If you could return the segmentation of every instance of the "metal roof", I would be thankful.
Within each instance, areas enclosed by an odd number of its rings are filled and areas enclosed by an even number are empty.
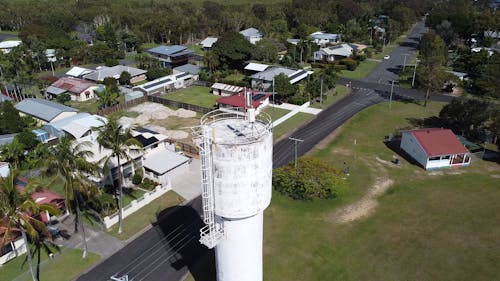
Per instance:
[[[87,74],[83,76],[85,79],[96,81],[102,81],[106,78],[111,77],[115,79],[119,78],[122,72],[128,72],[131,76],[132,77],[138,76],[146,73],[148,71],[128,66],[121,65],[117,65],[112,67],[108,67],[104,66],[91,73]]]
[[[282,73],[286,75],[287,76],[291,75],[297,71],[292,69],[281,67],[270,67],[263,71],[258,73],[256,73],[250,76],[251,78],[256,79],[267,81],[271,81],[275,78],[274,77]]]
[[[210,87],[213,89],[221,90],[236,93],[238,93],[244,90],[244,88],[243,87],[237,86],[221,83],[215,83]]]
[[[85,68],[74,66],[76,67],[71,68],[68,72],[64,73],[69,76],[78,77],[94,72],[96,70],[93,70]]]
[[[64,112],[76,112],[79,110],[57,103],[53,102],[43,99],[31,98],[27,98],[15,105],[16,109],[24,113],[35,117],[42,120],[49,122],[60,114]]]
[[[248,28],[239,32],[241,34],[246,37],[262,37],[262,34],[258,29],[251,27],[249,28]]]
[[[469,152],[465,146],[461,143],[455,135],[450,129],[434,128],[429,128],[427,129],[422,129],[407,131],[408,133],[412,134],[424,150],[428,157],[440,156],[444,155],[457,154],[467,153]]]
[[[0,93],[0,102],[8,101],[12,101],[13,99],[8,96],[5,95]]]
[[[187,47],[179,45],[171,45],[169,46],[160,46],[149,49],[147,52],[157,54],[169,56],[187,49]]]
[[[178,71],[185,72],[196,75],[201,71],[201,67],[200,67],[196,65],[190,64],[186,64],[174,68],[174,70]]]
[[[247,70],[256,71],[263,71],[267,69],[270,66],[266,64],[254,63],[250,63],[243,69]]]
[[[22,41],[18,40],[9,40],[1,42],[0,43],[0,49],[10,49],[18,46],[21,45]]]
[[[322,40],[320,39],[332,40],[336,40],[338,39],[340,35],[338,34],[325,33],[320,31],[321,32],[316,32],[309,35],[312,37],[312,38]]]
[[[94,83],[89,81],[77,78],[71,77],[63,77],[51,84],[51,88],[52,87],[50,90],[54,92],[55,95],[62,93],[60,90],[64,90],[70,92],[70,93],[79,94],[91,87],[97,87],[97,84]],[[60,89],[59,91],[55,89],[52,88],[56,88]],[[46,90],[49,91],[49,89]]]
[[[201,44],[203,48],[210,48],[212,47],[214,43],[218,41],[218,38],[214,37],[208,37],[206,38],[202,41],[200,42],[200,46]]]
[[[50,86],[46,88],[47,93],[49,93],[55,95],[59,95],[63,93],[67,92],[67,90],[58,88],[53,86]]]
[[[153,171],[158,174],[162,175],[176,168],[189,161],[189,158],[172,151],[164,149],[165,150],[154,150],[148,153],[144,156],[145,158],[143,162],[143,166],[148,169]]]

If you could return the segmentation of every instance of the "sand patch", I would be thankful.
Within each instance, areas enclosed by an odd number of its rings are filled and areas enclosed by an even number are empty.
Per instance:
[[[393,180],[390,179],[378,178],[375,183],[361,199],[355,202],[336,211],[333,215],[334,221],[341,223],[348,223],[367,216],[371,214],[375,209],[378,205],[377,197],[385,193],[393,183]]]

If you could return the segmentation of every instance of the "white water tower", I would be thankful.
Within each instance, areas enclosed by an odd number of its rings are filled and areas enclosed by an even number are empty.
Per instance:
[[[251,106],[251,95],[247,99],[247,113],[231,113],[218,110],[209,113],[201,118],[201,125],[196,131],[195,140],[200,149],[202,180],[202,192],[204,219],[206,226],[200,230],[201,234],[200,242],[210,248],[215,247],[217,274],[217,281],[261,281],[263,277],[262,263],[263,219],[263,211],[270,203],[272,191],[272,152],[273,144],[271,119],[267,114],[263,113],[256,117]]]

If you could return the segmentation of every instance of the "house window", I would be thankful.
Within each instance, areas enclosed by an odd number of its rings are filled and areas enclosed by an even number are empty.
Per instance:
[[[445,155],[447,156],[442,156],[441,159],[444,160],[450,159],[450,155]]]
[[[0,252],[0,256],[4,255],[13,251],[12,244],[13,243],[8,243],[4,245]]]
[[[85,95],[87,99],[90,97],[90,92],[89,91],[85,91]]]
[[[436,157],[431,157],[430,156],[429,161],[433,161],[440,160],[440,157],[438,156]]]

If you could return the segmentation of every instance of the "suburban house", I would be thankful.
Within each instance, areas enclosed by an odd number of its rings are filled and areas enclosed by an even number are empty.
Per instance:
[[[427,129],[423,129],[411,130],[402,132],[402,136],[400,148],[415,160],[427,170],[439,168],[468,166],[472,160],[467,149],[450,129],[436,128],[429,128]]]
[[[244,91],[244,87],[237,86],[225,84],[223,83],[215,83],[211,86],[212,92],[214,95],[225,96],[229,96],[237,94],[243,91]]]
[[[193,80],[198,80],[200,71],[201,71],[201,67],[197,65],[191,64],[187,64],[183,65],[173,68],[173,74],[188,73],[192,75],[193,75]]]
[[[133,87],[132,90],[141,92],[146,95],[151,95],[159,93],[164,93],[169,91],[173,89],[177,89],[184,88],[190,85],[193,81],[195,77],[194,75],[185,72],[181,72],[181,73],[165,76],[143,84]]]
[[[253,89],[260,89],[266,91],[272,90],[273,81],[275,77],[282,73],[288,77],[291,84],[297,83],[312,74],[314,72],[300,69],[301,70],[296,70],[288,68],[282,67],[270,67],[265,70],[254,74],[250,76],[252,80],[251,85]]]
[[[9,53],[13,48],[17,47],[22,44],[22,41],[18,40],[8,40],[0,42],[0,52],[1,52],[5,54]]]
[[[121,167],[123,178],[123,185],[131,185],[131,180],[137,169],[143,169],[144,175],[164,185],[168,183],[169,177],[177,173],[177,167],[181,170],[185,169],[184,163],[188,164],[189,158],[185,157],[187,162],[179,161],[179,157],[175,157],[175,161],[173,154],[164,151],[166,150],[175,153],[175,146],[169,143],[167,137],[164,135],[146,128],[138,128],[131,131],[133,137],[142,144],[143,151],[135,154],[131,155],[132,161],[128,161],[121,159]],[[98,143],[95,141],[96,137],[95,133],[76,140],[79,142],[89,141],[92,144],[86,148],[94,153],[86,159],[92,163],[97,163],[102,159],[110,155],[111,151],[107,149],[100,149]],[[118,179],[118,169],[116,159],[110,160],[110,174],[104,176],[104,178],[93,178],[94,181],[103,185],[108,184],[116,184]],[[100,169],[103,170],[103,164],[100,163]]]
[[[246,103],[244,91],[234,95],[222,97],[217,100],[217,104],[221,110],[228,110],[245,111],[249,108]],[[262,109],[269,105],[269,97],[273,94],[262,92],[252,91],[252,106],[255,110],[256,114],[259,114]]]
[[[6,95],[5,96],[1,90],[0,93],[0,103],[6,101],[11,101],[14,100],[10,97]]]
[[[161,148],[155,148],[150,151],[144,155],[143,165],[144,169],[144,173],[145,177],[149,178],[163,185],[170,183],[171,179],[176,176],[187,172],[189,168],[190,158],[187,157],[169,149]]]
[[[249,28],[248,28],[239,32],[242,35],[252,44],[256,44],[256,42],[260,41],[263,37],[263,36],[262,32],[255,28],[251,27]]]
[[[194,53],[194,51],[187,49],[187,47],[179,45],[172,45],[168,46],[160,46],[150,49],[145,52],[149,53],[153,57],[159,60],[161,66],[167,68],[171,68],[182,65],[188,63],[189,59]]]
[[[89,74],[95,71],[96,70],[93,70],[76,66],[73,66],[69,71],[65,73],[65,75],[77,78],[81,78],[85,75]]]
[[[78,114],[59,120],[48,123],[43,126],[43,131],[47,132],[49,136],[46,142],[56,138],[61,138],[65,136],[69,136],[75,139],[79,139],[87,136],[93,133],[94,129],[93,128],[102,126],[107,120],[107,118],[96,115],[92,115],[88,113],[78,113]]]
[[[76,101],[80,102],[89,100],[95,98],[96,92],[100,87],[96,84],[89,81],[77,78],[69,77],[64,77],[59,79],[50,85],[46,90],[47,94],[54,98],[62,94],[69,94],[72,101]]]
[[[247,65],[246,65],[244,69],[249,71],[256,72],[260,72],[265,70],[270,67],[270,65],[258,63],[254,63],[252,62]]]
[[[208,37],[206,38],[199,43],[204,51],[210,50],[215,42],[217,42],[218,38],[216,37]]]
[[[312,54],[315,61],[332,62],[344,58],[349,57],[357,53],[363,53],[366,48],[366,45],[359,44],[345,43],[341,44],[322,48]]]
[[[311,34],[310,35],[310,36],[315,44],[322,46],[322,45],[339,43],[341,40],[341,36],[338,34],[325,33],[324,31],[318,31]]]
[[[120,76],[123,72],[128,72],[131,76],[130,82],[135,83],[140,82],[146,80],[146,70],[144,70],[128,66],[121,65],[117,65],[112,67],[103,66],[99,67],[94,71],[90,73],[83,76],[83,78],[89,80],[97,82],[102,82],[106,78],[113,78],[118,80]]]
[[[35,98],[26,98],[14,106],[19,111],[21,115],[26,115],[31,116],[37,120],[39,125],[43,125],[50,122],[60,120],[68,117],[77,114],[78,110],[58,103],[52,102],[48,100]]]

